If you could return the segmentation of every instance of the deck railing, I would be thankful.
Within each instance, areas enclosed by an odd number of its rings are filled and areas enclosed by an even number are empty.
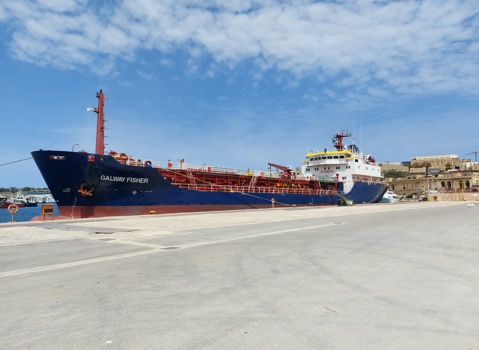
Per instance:
[[[150,167],[168,170],[172,172],[179,171],[184,171],[195,172],[199,171],[206,172],[213,174],[231,174],[255,177],[259,176],[264,177],[278,179],[284,178],[284,173],[259,170],[247,170],[235,168],[217,167],[204,164],[198,165],[181,162],[170,162],[148,161]],[[326,182],[330,182],[333,180],[329,177],[309,176],[298,174],[293,174],[294,179],[306,181],[311,180],[316,180]],[[140,160],[130,159],[124,164],[132,166],[145,166],[145,162]]]
[[[228,192],[251,193],[256,193],[281,194],[324,195],[330,195],[334,193],[329,190],[320,189],[320,190],[315,189],[297,188],[275,187],[266,187],[258,186],[260,187],[240,186],[221,185],[207,184],[193,184],[175,183],[171,184],[182,189],[209,192]]]

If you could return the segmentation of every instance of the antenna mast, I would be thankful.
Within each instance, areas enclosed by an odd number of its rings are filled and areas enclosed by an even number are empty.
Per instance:
[[[341,131],[334,134],[333,139],[333,144],[335,148],[339,151],[345,150],[344,149],[343,138],[352,136],[352,134],[348,132]]]
[[[96,143],[95,154],[104,154],[105,145],[104,144],[104,135],[105,125],[104,114],[103,110],[104,104],[104,94],[102,93],[102,89],[99,90],[101,91],[97,93],[96,96],[98,99],[98,107],[94,110],[97,114],[97,122],[96,139]]]

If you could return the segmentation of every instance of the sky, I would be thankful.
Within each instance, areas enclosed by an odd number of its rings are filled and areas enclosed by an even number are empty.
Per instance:
[[[403,162],[417,156],[455,154],[460,158],[474,158],[479,146],[479,2],[475,0],[390,1],[386,0],[161,0],[0,0],[0,166],[0,187],[44,187],[45,183],[30,156],[31,151],[42,149],[95,151],[96,114],[86,110],[97,105],[96,94],[101,88],[105,95],[106,151],[124,152],[136,158],[164,161],[184,159],[186,163],[256,170],[268,168],[268,162],[297,168],[308,152],[332,147],[332,133],[347,130],[355,135],[346,142],[357,144],[365,154],[371,154],[378,162]]]

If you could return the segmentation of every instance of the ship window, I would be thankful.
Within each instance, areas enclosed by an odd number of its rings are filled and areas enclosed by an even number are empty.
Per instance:
[[[332,156],[327,156],[327,159],[332,159]]]
[[[341,154],[340,159],[344,159],[344,156],[342,155]]]
[[[358,162],[358,159],[355,159],[355,162]]]
[[[338,156],[334,156],[334,159],[338,159],[339,157]]]
[[[337,166],[336,169],[341,169],[341,167],[339,166]]]

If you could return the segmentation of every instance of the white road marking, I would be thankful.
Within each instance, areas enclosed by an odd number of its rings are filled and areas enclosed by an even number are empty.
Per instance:
[[[9,271],[0,273],[0,278],[16,276],[35,273],[51,271],[60,269],[85,265],[129,258],[163,252],[168,252],[181,249],[185,249],[216,244],[242,240],[261,237],[270,236],[313,229],[321,228],[329,226],[338,225],[337,223],[326,223],[326,224],[297,228],[255,234],[228,238],[211,241],[180,245],[179,245],[177,249],[169,249],[165,246],[153,246],[154,248],[148,250],[136,252],[120,254],[111,256],[82,260],[73,262],[63,263],[18,270]],[[126,241],[119,240],[117,243],[125,244],[129,242]],[[112,241],[105,241],[108,243],[116,243],[113,239]],[[140,245],[136,242],[130,242],[133,245]],[[152,247],[148,243],[142,246]]]

